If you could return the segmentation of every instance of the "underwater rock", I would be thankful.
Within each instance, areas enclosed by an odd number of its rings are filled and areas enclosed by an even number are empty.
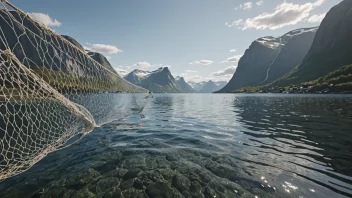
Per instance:
[[[219,197],[216,192],[212,189],[211,190],[208,186],[205,190],[204,195],[205,198],[212,198]]]
[[[172,185],[178,189],[180,191],[188,190],[190,186],[190,182],[187,177],[184,176],[180,174],[179,174],[175,176],[172,181]]]
[[[105,178],[98,181],[96,185],[96,192],[99,193],[105,192],[107,190],[111,188],[119,186],[119,182],[118,178],[114,177],[108,177],[110,178]]]
[[[134,180],[132,179],[130,179],[126,181],[123,181],[120,185],[121,190],[125,190],[133,187],[134,183]]]
[[[122,193],[124,197],[125,198],[148,198],[148,196],[144,193],[145,192],[141,190],[131,189],[133,188],[126,190],[122,192]]]
[[[167,160],[173,162],[173,161],[177,161],[180,157],[177,155],[171,154],[167,154],[166,157]]]
[[[193,181],[192,183],[191,181],[190,192],[193,197],[203,197],[202,188],[202,187],[197,181]]]
[[[116,164],[115,161],[110,161],[106,163],[105,163],[102,165],[95,167],[95,171],[96,170],[103,174],[108,172],[111,171],[116,170],[117,166],[114,164]]]
[[[62,198],[64,196],[65,192],[66,189],[62,187],[58,186],[52,186],[49,191],[45,192],[41,197],[42,198]],[[12,196],[15,197],[20,197],[18,196]]]
[[[147,187],[146,192],[149,197],[158,198],[179,198],[183,197],[177,190],[170,187],[167,183],[162,181],[159,181],[152,184]]]
[[[142,171],[139,169],[132,169],[134,170],[129,170],[123,177],[124,180],[132,179],[137,177],[137,176],[141,174]]]
[[[120,168],[119,170],[118,177],[121,178],[129,171],[126,169]]]
[[[88,188],[82,188],[82,189],[75,192],[72,197],[77,198],[95,198],[97,197],[94,193],[90,192]]]
[[[87,184],[97,180],[99,178],[100,174],[99,172],[95,171],[96,170],[89,168],[91,169],[84,170],[75,175],[71,178],[69,178],[66,182],[66,186],[68,186],[70,188],[79,188],[84,186]]]
[[[108,190],[104,193],[104,194],[102,198],[120,198],[122,197],[121,190],[118,188],[112,188]]]
[[[152,171],[147,171],[143,173],[142,172],[142,177],[147,177],[148,179],[153,181],[153,182],[161,180],[163,180],[163,177],[158,171],[154,170],[150,170]]]
[[[136,178],[134,181],[134,187],[141,190],[145,188],[144,187],[143,183],[140,179]]]
[[[175,176],[176,172],[170,169],[159,169],[158,172],[162,175],[164,179],[169,181],[170,180]]]

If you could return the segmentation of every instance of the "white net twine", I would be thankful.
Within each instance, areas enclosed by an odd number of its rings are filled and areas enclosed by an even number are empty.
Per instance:
[[[121,78],[109,64],[101,64],[94,60],[79,44],[69,41],[30,17],[7,1],[0,0],[0,17],[0,181],[20,173],[28,169],[50,152],[65,144],[71,138],[78,134],[86,134],[98,125],[118,119],[142,107],[146,100],[138,94],[122,94],[127,93],[144,93],[148,90],[133,85]]]

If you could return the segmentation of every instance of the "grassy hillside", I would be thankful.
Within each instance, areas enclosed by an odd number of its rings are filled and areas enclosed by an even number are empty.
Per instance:
[[[312,92],[328,90],[332,92],[342,93],[349,92],[347,93],[352,93],[352,65],[348,65],[338,69],[332,72],[327,75],[316,80],[312,82],[313,85],[309,92]]]
[[[239,89],[232,91],[238,93],[249,92],[247,93],[262,92],[277,92],[288,91],[292,88],[297,88],[299,92],[306,93],[315,93],[319,92],[334,93],[352,93],[352,65],[348,65],[337,69],[331,72],[326,75],[315,80],[296,84],[293,83],[294,81],[291,81],[292,83],[286,86],[278,86],[274,83],[263,86],[257,87],[246,87]]]

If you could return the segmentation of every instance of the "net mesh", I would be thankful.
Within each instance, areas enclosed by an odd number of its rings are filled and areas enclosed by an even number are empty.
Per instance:
[[[133,85],[121,78],[109,64],[101,64],[92,58],[80,45],[66,39],[32,18],[7,1],[2,0],[0,10],[0,181],[25,171],[48,154],[63,145],[70,139],[79,134],[85,135],[97,126],[123,117],[136,111],[140,111],[145,101],[145,96],[137,93],[146,93],[145,89]],[[136,94],[122,94],[127,92]]]

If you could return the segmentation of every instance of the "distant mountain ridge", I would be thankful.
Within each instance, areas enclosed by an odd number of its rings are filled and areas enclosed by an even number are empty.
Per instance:
[[[212,93],[218,91],[224,87],[228,82],[226,81],[216,81],[208,80],[210,81],[205,81],[199,82],[189,81],[188,83],[196,92],[203,93]]]
[[[184,90],[190,93],[195,92],[197,91],[195,90],[187,83],[183,77],[177,76],[175,79],[177,84]]]
[[[225,81],[219,81],[215,82],[211,80],[209,80],[209,81],[205,83],[203,87],[198,91],[201,93],[212,93],[216,92],[220,90],[225,86],[226,86],[227,82]]]
[[[162,67],[154,71],[145,71],[136,69],[131,72],[124,77],[125,79],[126,80],[138,86],[140,86],[149,90],[153,92],[160,93],[185,93],[189,92],[189,91],[183,88],[178,84],[168,68],[169,67]]]
[[[197,91],[197,92],[201,90],[206,83],[206,81],[199,82],[191,81],[186,82],[196,91]]]
[[[316,32],[318,28],[314,27],[315,28],[304,28],[291,31],[278,38],[272,37],[263,37],[256,40],[252,43],[240,60],[236,71],[231,80],[220,92],[229,92],[243,87],[252,86],[258,86],[272,82],[281,77],[291,70],[301,62],[308,51],[313,41]]]

